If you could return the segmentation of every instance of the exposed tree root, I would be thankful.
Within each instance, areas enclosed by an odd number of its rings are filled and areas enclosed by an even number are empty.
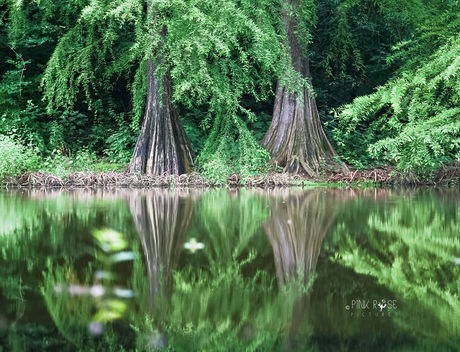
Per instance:
[[[434,182],[437,184],[441,184],[456,185],[460,185],[460,163],[455,163],[457,164],[447,165],[442,167],[437,170],[434,176]]]
[[[350,170],[350,172],[344,173],[332,173],[325,179],[329,182],[343,182],[347,183],[372,182],[376,184],[381,184],[394,183],[396,180],[396,176],[392,174],[393,170],[390,168],[381,168],[383,169],[361,170]]]
[[[445,166],[437,170],[432,177],[424,178],[412,173],[399,173],[389,167],[367,170],[355,170],[345,173],[327,173],[320,178],[312,179],[289,173],[271,173],[253,176],[243,180],[240,175],[236,174],[229,175],[225,184],[213,183],[201,175],[195,172],[189,174],[175,175],[164,175],[160,176],[110,172],[102,173],[87,173],[79,172],[70,174],[64,178],[40,172],[28,173],[15,177],[8,177],[3,184],[8,188],[130,188],[137,189],[141,188],[174,187],[178,188],[189,187],[204,187],[225,186],[231,188],[244,187],[271,188],[275,187],[302,186],[314,182],[324,182],[352,184],[367,183],[385,186],[397,185],[406,186],[431,185],[460,185],[460,164],[453,165]]]
[[[183,187],[203,187],[226,186],[230,188],[246,186],[247,187],[259,187],[263,188],[272,187],[284,187],[296,184],[300,184],[306,180],[297,175],[291,175],[287,173],[273,173],[256,176],[246,179],[243,181],[238,174],[233,174],[228,177],[225,185],[213,183],[197,173],[184,174],[180,175],[165,175],[161,176],[111,172],[103,173],[87,173],[79,172],[70,174],[64,178],[60,178],[56,176],[40,172],[34,173],[26,173],[17,177],[10,177],[5,180],[5,184],[7,188],[114,188],[130,188],[134,189],[145,188],[172,187],[180,188]]]
[[[428,174],[424,176],[411,172],[399,172],[390,167],[380,168],[369,170],[353,170],[348,173],[332,173],[325,179],[329,182],[341,182],[350,183],[371,182],[376,184],[387,185],[416,186],[428,185],[437,186],[449,186],[460,185],[460,163],[447,165],[440,168],[432,174]]]
[[[143,188],[166,187],[174,186],[177,187],[207,187],[212,185],[207,180],[197,173],[193,173],[181,175],[165,175],[161,176],[149,175],[144,175],[129,173],[116,173],[112,172],[100,173],[85,173],[81,172],[73,173],[62,179],[56,176],[51,175],[44,173],[39,172],[35,173],[27,173],[17,177],[11,177],[7,179],[5,183],[8,188],[105,188],[111,188],[115,187],[122,188]]]

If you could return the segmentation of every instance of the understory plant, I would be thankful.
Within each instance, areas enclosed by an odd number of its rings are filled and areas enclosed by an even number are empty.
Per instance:
[[[31,146],[27,146],[16,140],[12,137],[4,135],[0,135],[0,180],[4,179],[7,176],[15,176],[27,171],[32,171],[37,169],[39,165],[39,158],[35,149]]]
[[[246,178],[268,170],[268,164],[270,157],[269,153],[257,142],[241,118],[235,115],[231,117],[218,117],[204,146],[203,150],[197,159],[198,170],[207,178],[213,182],[218,184],[225,183],[228,176],[235,173],[239,174],[243,182]]]

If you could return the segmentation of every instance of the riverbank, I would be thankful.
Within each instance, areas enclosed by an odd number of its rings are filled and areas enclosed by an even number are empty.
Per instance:
[[[256,175],[242,180],[240,176],[236,174],[231,175],[223,182],[213,181],[208,179],[196,172],[180,175],[165,175],[161,176],[149,175],[144,175],[122,172],[79,172],[71,173],[65,177],[59,177],[55,175],[39,172],[34,172],[30,173],[26,173],[16,177],[9,177],[5,179],[4,184],[5,188],[75,188],[98,187],[141,188],[170,187],[240,187],[244,186],[249,187],[281,187],[292,186],[313,185],[321,181],[317,180],[307,179],[297,175],[292,175],[285,173],[272,173],[261,175]]]
[[[196,172],[180,175],[166,175],[160,176],[144,175],[122,172],[73,172],[63,177],[43,172],[28,172],[18,176],[5,178],[2,185],[7,188],[76,188],[99,187],[142,188],[169,187],[257,187],[265,188],[270,187],[309,186],[332,184],[346,187],[352,185],[372,187],[387,186],[420,186],[424,185],[437,186],[460,186],[460,164],[442,167],[429,177],[424,177],[411,173],[400,173],[389,167],[369,170],[352,170],[348,173],[337,173],[325,174],[318,178],[314,179],[286,173],[270,173],[252,176],[243,179],[239,174],[230,174],[224,182],[213,181]]]

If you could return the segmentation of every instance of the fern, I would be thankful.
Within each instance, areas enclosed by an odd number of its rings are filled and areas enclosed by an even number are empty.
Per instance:
[[[338,115],[342,124],[337,135],[349,135],[364,125],[362,132],[369,136],[380,134],[384,138],[375,138],[370,141],[367,151],[372,158],[395,165],[401,170],[424,173],[432,171],[444,164],[458,160],[460,131],[460,38],[457,34],[446,39],[445,43],[427,60],[414,69],[407,69],[397,78],[389,82],[370,95],[358,98],[351,104],[344,106]]]

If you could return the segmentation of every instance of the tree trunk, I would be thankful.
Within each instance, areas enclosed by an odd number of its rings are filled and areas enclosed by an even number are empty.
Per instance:
[[[152,61],[148,60],[148,88],[147,101],[142,128],[129,166],[128,171],[134,173],[159,175],[188,173],[192,171],[193,152],[189,141],[179,119],[177,111],[172,107],[171,100],[172,89],[170,77],[167,73],[161,79],[156,76],[156,71]]]
[[[306,174],[311,177],[318,177],[320,170],[348,172],[348,170],[344,164],[338,160],[338,156],[326,136],[322,127],[316,103],[309,90],[303,86],[300,93],[291,92],[289,87],[278,82],[271,125],[263,139],[262,143],[270,153],[275,164],[283,167],[285,172]],[[295,18],[287,13],[283,13],[283,20],[288,39],[290,59],[293,67],[311,86],[311,80],[308,59],[305,55],[296,34],[297,26]],[[297,7],[296,0],[288,0],[289,4]]]

